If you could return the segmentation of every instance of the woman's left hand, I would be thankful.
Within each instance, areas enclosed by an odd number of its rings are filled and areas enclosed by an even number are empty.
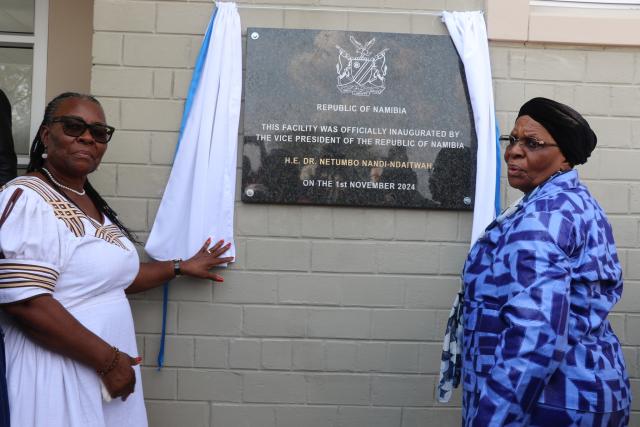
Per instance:
[[[209,271],[214,267],[234,261],[234,257],[220,257],[231,248],[231,243],[225,243],[222,239],[209,249],[211,239],[209,238],[198,252],[192,257],[186,260],[181,261],[180,266],[181,273],[186,276],[212,280],[217,282],[221,282],[225,281],[222,277]]]

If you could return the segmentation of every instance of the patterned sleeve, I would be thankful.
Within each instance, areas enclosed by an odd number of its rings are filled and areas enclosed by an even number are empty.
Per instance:
[[[0,228],[0,304],[13,303],[43,294],[53,294],[65,251],[65,246],[61,237],[61,228],[50,207],[40,196],[28,189],[12,186],[0,192],[0,212],[5,212],[5,221]]]
[[[480,402],[470,424],[478,427],[495,426],[519,426],[527,424],[529,411],[539,398],[542,391],[567,351],[567,327],[569,315],[569,293],[571,265],[564,249],[576,242],[570,242],[573,229],[572,221],[563,215],[537,212],[524,217],[507,233],[505,245],[497,263],[509,273],[501,280],[507,280],[519,292],[509,295],[498,316],[507,326],[499,336],[499,343],[495,352],[495,362],[480,392]]]

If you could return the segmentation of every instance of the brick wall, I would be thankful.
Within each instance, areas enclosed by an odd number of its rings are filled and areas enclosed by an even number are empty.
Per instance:
[[[434,403],[434,390],[439,361],[439,342],[468,245],[471,217],[468,213],[409,210],[237,204],[236,208],[237,263],[225,273],[223,286],[181,278],[172,285],[169,307],[166,367],[159,373],[155,368],[161,317],[161,293],[158,289],[132,299],[139,348],[144,357],[143,380],[151,426],[280,427],[406,427],[459,425],[459,395],[449,406]],[[170,168],[191,71],[213,4],[209,1],[95,0],[92,90],[103,103],[109,122],[118,128],[101,167],[92,179],[130,227],[144,239],[152,224]],[[579,172],[609,213],[625,268],[626,286],[624,298],[611,318],[624,346],[635,393],[639,397],[640,295],[640,167],[640,49],[493,43],[491,48],[498,118],[503,131],[510,131],[518,107],[528,98],[540,95],[559,99],[586,114],[601,139],[597,151]],[[482,0],[256,0],[239,2],[243,27],[252,26],[446,34],[446,29],[432,11],[482,9]],[[503,201],[512,201],[517,195],[503,186]],[[632,423],[640,423],[637,412]]]

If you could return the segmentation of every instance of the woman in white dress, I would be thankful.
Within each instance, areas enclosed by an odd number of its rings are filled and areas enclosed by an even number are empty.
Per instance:
[[[232,257],[221,257],[230,245],[220,241],[210,247],[210,238],[198,253],[188,260],[140,263],[129,232],[86,179],[98,166],[114,129],[107,125],[103,109],[94,97],[66,92],[52,100],[47,107],[39,133],[32,145],[28,173],[9,182],[0,193],[0,302],[2,309],[0,324],[5,334],[8,391],[12,425],[16,427],[138,427],[148,425],[141,387],[138,355],[131,312],[125,293],[141,292],[159,285],[179,274],[220,281],[220,277],[208,271],[213,267],[231,261]]]

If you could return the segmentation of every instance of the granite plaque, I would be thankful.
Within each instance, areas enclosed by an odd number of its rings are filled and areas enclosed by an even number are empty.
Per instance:
[[[471,209],[474,201],[476,142],[472,112],[466,87],[463,66],[450,38],[442,36],[357,32],[248,28],[247,44],[242,171],[242,200],[246,202],[377,206],[415,208]]]

